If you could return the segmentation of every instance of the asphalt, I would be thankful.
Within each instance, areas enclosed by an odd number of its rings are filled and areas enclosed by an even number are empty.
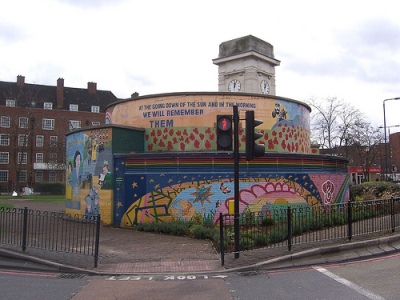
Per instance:
[[[46,251],[28,248],[25,252],[10,246],[0,244],[0,268],[4,268],[43,271],[52,271],[72,273],[84,273],[96,275],[185,274],[203,274],[252,271],[329,264],[364,259],[375,258],[400,252],[400,233],[394,233],[364,237],[355,237],[351,241],[345,240],[326,241],[315,243],[293,245],[290,252],[287,247],[264,248],[250,251],[240,252],[237,259],[233,253],[225,254],[222,265],[222,258],[209,240],[200,240],[187,237],[181,237],[155,233],[147,233],[134,230],[102,225],[100,232],[100,243],[98,265],[94,268],[94,257],[76,254]],[[17,207],[26,207],[33,209],[51,211],[63,211],[63,205],[50,205],[33,201],[12,199],[8,201],[2,200],[1,202],[11,202]]]

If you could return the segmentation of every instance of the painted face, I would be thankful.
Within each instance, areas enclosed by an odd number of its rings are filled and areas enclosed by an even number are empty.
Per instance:
[[[80,167],[80,163],[81,157],[80,155],[77,155],[75,162],[76,167],[79,168]]]

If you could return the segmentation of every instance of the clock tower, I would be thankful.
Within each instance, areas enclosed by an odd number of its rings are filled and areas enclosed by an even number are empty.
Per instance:
[[[218,92],[239,92],[272,95],[276,95],[275,76],[275,66],[279,66],[280,61],[275,59],[272,45],[251,35],[243,37],[221,43],[219,47],[219,58],[213,59],[213,63],[218,66],[219,85]]]

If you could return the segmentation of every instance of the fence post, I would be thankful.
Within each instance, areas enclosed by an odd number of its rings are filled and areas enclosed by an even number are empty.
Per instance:
[[[289,206],[288,205],[287,214],[287,220],[288,238],[288,251],[291,251],[292,245],[292,232],[291,234],[292,228],[291,215],[292,215],[291,211],[291,207]]]
[[[95,245],[94,262],[94,267],[97,268],[98,264],[99,248],[100,230],[100,214],[99,214],[96,219],[96,230]]]
[[[28,208],[26,207],[24,207],[23,218],[23,227],[22,244],[22,251],[26,251],[27,239],[27,226],[28,212]]]
[[[224,266],[224,239],[223,220],[223,215],[220,211],[220,244],[221,262],[221,266]]]
[[[391,217],[391,225],[392,233],[396,232],[395,231],[396,224],[395,223],[394,203],[394,197],[392,196],[390,200],[390,205],[391,213],[390,211]]]
[[[352,238],[352,202],[353,204],[351,193],[350,196],[348,203],[348,235],[348,240],[350,241]]]

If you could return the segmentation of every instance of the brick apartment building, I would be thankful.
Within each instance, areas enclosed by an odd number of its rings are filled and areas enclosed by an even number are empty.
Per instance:
[[[65,134],[74,129],[105,124],[105,107],[109,104],[118,100],[111,91],[97,90],[97,83],[89,82],[86,88],[73,88],[64,86],[64,79],[59,78],[55,86],[50,86],[25,83],[25,76],[17,75],[17,82],[0,82],[0,192],[9,192],[17,190],[21,191],[24,187],[34,187],[37,182],[65,182]]]

